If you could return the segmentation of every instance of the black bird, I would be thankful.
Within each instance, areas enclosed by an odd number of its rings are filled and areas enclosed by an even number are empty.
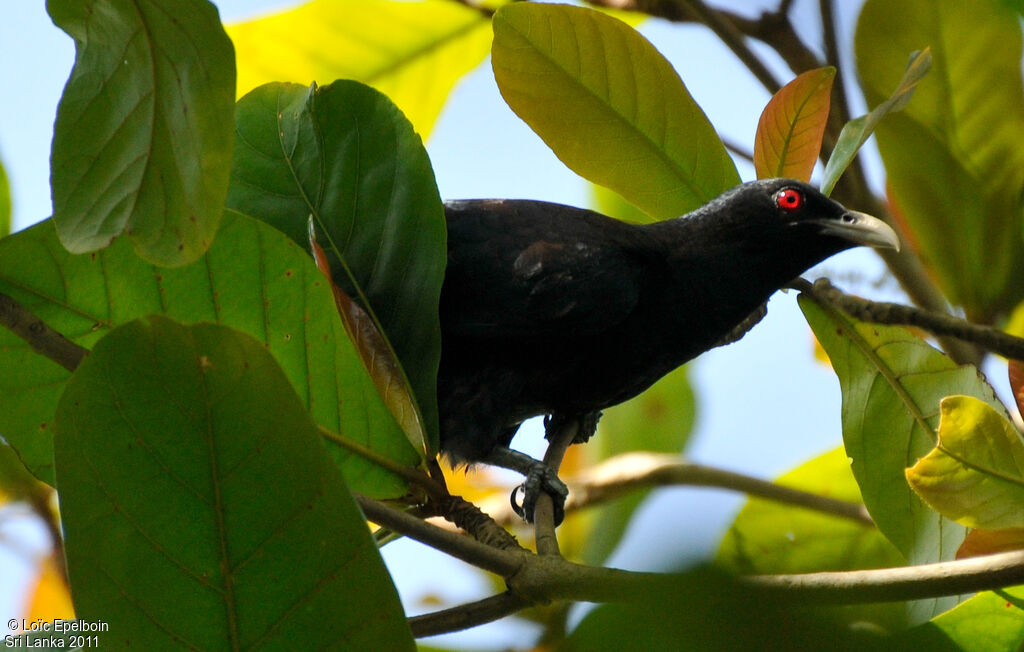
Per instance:
[[[587,210],[530,200],[472,200],[447,202],[448,265],[440,302],[442,349],[438,385],[442,450],[454,464],[484,462],[512,468],[528,476],[523,509],[530,520],[539,486],[553,494],[559,513],[566,490],[555,474],[541,463],[508,447],[522,420],[539,415],[578,419],[636,396],[667,373],[729,338],[774,292],[812,266],[838,252],[859,245],[899,248],[896,232],[877,218],[845,208],[803,182],[774,178],[740,185],[685,216],[648,225],[633,225]]]

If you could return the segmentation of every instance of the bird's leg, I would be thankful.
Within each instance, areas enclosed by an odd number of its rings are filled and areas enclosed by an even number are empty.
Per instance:
[[[558,413],[549,415],[544,417],[545,434],[545,438],[550,441],[553,433],[557,432],[569,421],[578,421],[578,428],[577,433],[573,440],[572,444],[579,444],[586,443],[595,434],[599,420],[603,414],[600,410],[579,415],[570,416]]]
[[[554,505],[556,526],[564,517],[564,503],[568,493],[568,488],[558,477],[556,472],[546,464],[523,453],[504,447],[497,447],[490,453],[484,462],[516,471],[525,476],[525,482],[515,489],[511,496],[511,504],[517,514],[532,523],[536,502],[540,492],[544,491],[551,495]],[[522,503],[517,502],[516,497],[521,490],[523,494]]]

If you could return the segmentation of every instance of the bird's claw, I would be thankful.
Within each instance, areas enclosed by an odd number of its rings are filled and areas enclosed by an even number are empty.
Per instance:
[[[523,484],[515,488],[510,497],[510,503],[516,514],[533,524],[536,503],[542,490],[551,496],[554,510],[554,525],[559,525],[564,518],[564,505],[568,492],[568,488],[551,468],[542,462],[537,462],[529,469]],[[516,500],[522,492],[522,503]]]

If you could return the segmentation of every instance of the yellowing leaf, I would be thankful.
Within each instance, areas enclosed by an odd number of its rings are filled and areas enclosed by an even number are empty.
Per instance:
[[[446,99],[457,81],[484,60],[490,45],[490,23],[485,14],[448,0],[401,1],[385,0],[314,0],[291,10],[230,26],[226,29],[236,48],[239,97],[263,83],[275,81],[295,81],[307,86],[314,81],[324,86],[337,79],[352,79],[373,86],[391,98],[424,138],[428,135]]]
[[[1024,528],[1009,528],[994,530],[980,529],[972,530],[961,545],[957,555],[958,559],[1024,549]]]
[[[377,328],[371,316],[333,281],[330,265],[326,253],[316,240],[314,225],[310,219],[310,244],[315,262],[333,291],[336,305],[346,331],[384,403],[418,453],[425,454],[428,448],[426,432],[407,379],[400,366],[393,350]]]
[[[951,396],[942,400],[937,447],[906,471],[907,480],[916,493],[939,513],[969,527],[993,529],[1024,527],[1024,441],[1014,426],[990,406],[975,398],[964,396]]]
[[[552,4],[514,3],[502,7],[495,15],[492,60],[496,80],[506,102],[532,128],[567,166],[590,181],[606,186],[651,215],[661,219],[685,214],[740,182],[738,173],[716,132],[669,63],[647,40],[623,22],[587,8]]]
[[[830,95],[836,71],[834,67],[829,66],[803,73],[791,81],[772,97],[760,118],[755,138],[754,151],[754,164],[758,178],[782,177],[808,181],[819,154],[830,107]]]
[[[32,593],[26,620],[30,622],[41,621],[52,622],[58,619],[71,620],[75,617],[67,584],[55,564],[55,560],[51,557],[42,564],[40,577]]]

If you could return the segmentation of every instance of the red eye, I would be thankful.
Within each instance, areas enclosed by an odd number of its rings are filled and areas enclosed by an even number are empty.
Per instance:
[[[798,191],[790,188],[781,190],[776,194],[775,198],[777,206],[785,211],[790,212],[797,210],[802,206],[804,200],[803,195]]]

